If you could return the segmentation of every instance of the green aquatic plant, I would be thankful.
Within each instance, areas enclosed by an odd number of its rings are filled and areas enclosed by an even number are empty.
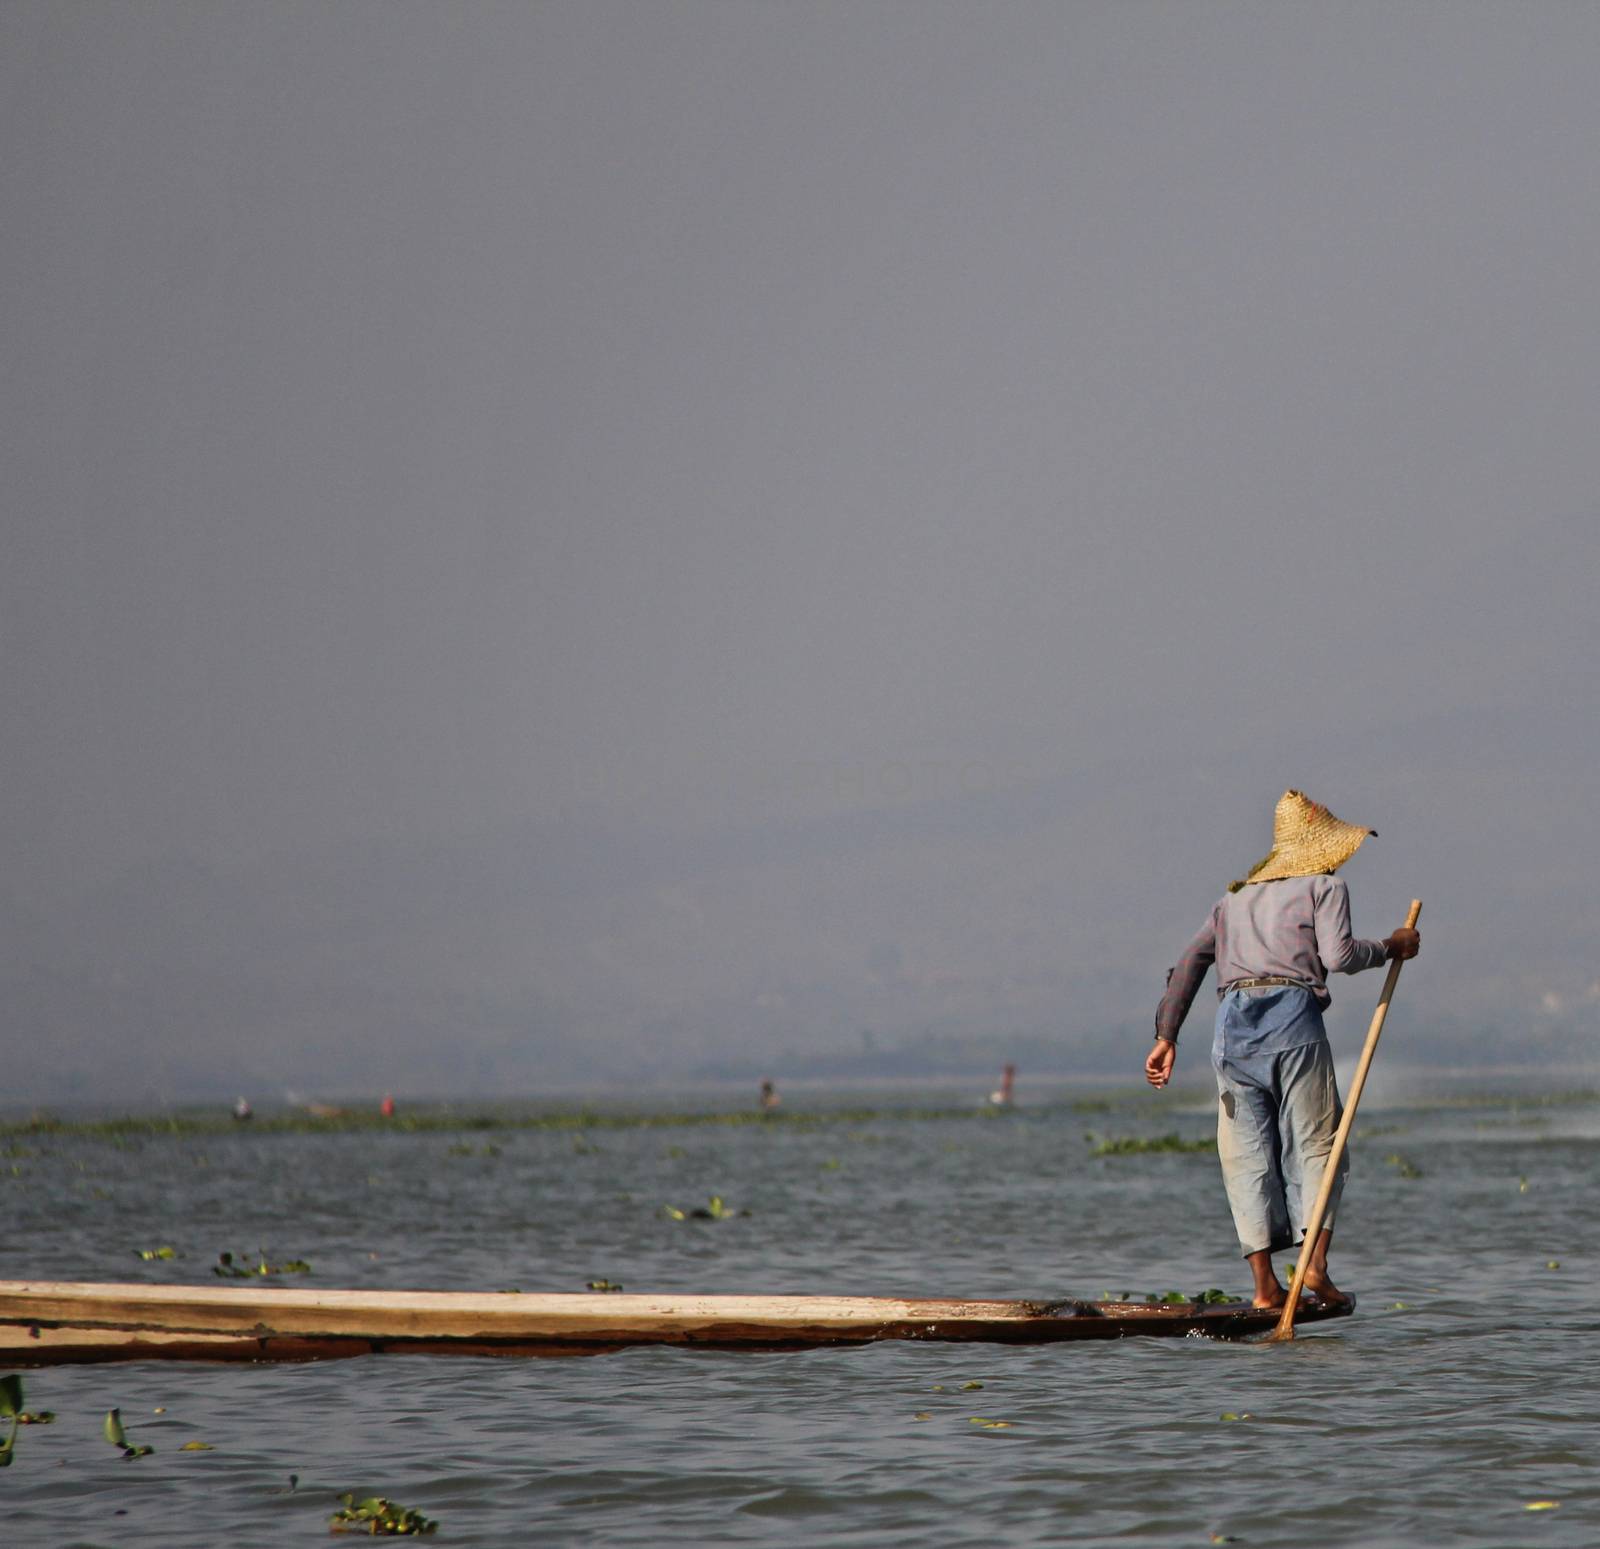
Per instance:
[[[103,1424],[103,1433],[106,1441],[122,1450],[125,1459],[131,1459],[152,1454],[154,1450],[152,1446],[130,1444],[120,1417],[120,1408],[113,1408],[107,1411]]]
[[[663,1206],[663,1211],[671,1220],[682,1221],[689,1219],[718,1220],[730,1219],[735,1215],[748,1216],[752,1213],[747,1209],[742,1209],[736,1212],[727,1206],[721,1195],[711,1195],[706,1206],[685,1211],[669,1204]]]
[[[358,1501],[353,1493],[345,1493],[338,1498],[343,1503],[330,1519],[329,1528],[331,1533],[363,1533],[376,1536],[402,1536],[432,1534],[439,1524],[416,1511],[381,1497],[370,1497]]]
[[[24,1391],[21,1377],[14,1373],[0,1378],[0,1418],[10,1418],[11,1426],[9,1435],[0,1445],[0,1467],[9,1466],[13,1460],[16,1441],[19,1427],[25,1425],[44,1425],[54,1423],[56,1416],[52,1411],[27,1412],[23,1407]]]
[[[10,1436],[0,1445],[0,1467],[8,1466],[12,1463],[23,1403],[23,1386],[20,1376],[10,1374],[0,1379],[0,1417],[11,1418]]]
[[[138,1257],[142,1260],[147,1262],[159,1260],[173,1260],[178,1256],[176,1250],[170,1245],[163,1245],[156,1248],[135,1250]]]
[[[1417,1179],[1423,1176],[1422,1170],[1400,1153],[1396,1152],[1388,1155],[1385,1159],[1386,1163],[1395,1168],[1400,1177],[1408,1179]]]
[[[1125,1155],[1169,1152],[1190,1153],[1213,1151],[1216,1144],[1214,1136],[1188,1141],[1173,1132],[1159,1137],[1120,1137],[1103,1139],[1094,1145],[1092,1154],[1098,1156]]]
[[[602,1278],[588,1281],[586,1286],[590,1291],[606,1293],[620,1293],[625,1289],[621,1283]]]
[[[213,1266],[213,1274],[224,1278],[246,1279],[283,1274],[309,1274],[311,1270],[310,1262],[299,1259],[287,1260],[277,1265],[269,1263],[263,1250],[257,1249],[256,1263],[250,1264],[248,1255],[241,1255],[236,1259],[232,1252],[224,1251],[219,1254],[218,1263]]]
[[[1129,1290],[1119,1292],[1103,1291],[1099,1300],[1110,1303],[1131,1303],[1141,1299],[1147,1304],[1158,1305],[1207,1305],[1232,1304],[1241,1301],[1238,1297],[1215,1287],[1190,1295],[1174,1289],[1162,1292],[1148,1291],[1138,1295]]]

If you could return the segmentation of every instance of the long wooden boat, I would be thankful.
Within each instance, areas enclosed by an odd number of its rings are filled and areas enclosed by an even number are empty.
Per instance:
[[[145,1359],[299,1361],[384,1353],[534,1356],[597,1354],[643,1344],[726,1350],[787,1350],[901,1340],[1022,1344],[1149,1335],[1242,1338],[1271,1331],[1279,1315],[1244,1302],[1157,1304],[1126,1302],[918,1299],[860,1297],[582,1293],[475,1293],[24,1281],[0,1281],[0,1367]],[[1353,1305],[1330,1306],[1306,1296],[1296,1322],[1306,1323],[1349,1314]]]

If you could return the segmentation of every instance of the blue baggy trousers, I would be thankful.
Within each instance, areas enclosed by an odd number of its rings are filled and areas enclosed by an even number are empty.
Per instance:
[[[1243,1254],[1289,1248],[1301,1240],[1321,1184],[1342,1112],[1331,1055],[1318,1004],[1310,991],[1294,985],[1228,992],[1219,1003],[1212,1056],[1218,1087],[1218,1149],[1229,1203]],[[1331,1228],[1348,1169],[1348,1153],[1341,1157],[1323,1226]]]

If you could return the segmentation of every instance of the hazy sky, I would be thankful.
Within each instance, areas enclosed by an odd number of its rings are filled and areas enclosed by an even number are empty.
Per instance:
[[[1361,934],[1384,935],[1420,895],[1426,946],[1397,1004],[1392,1058],[1444,1065],[1469,1057],[1593,1067],[1600,1020],[1596,640],[1600,434],[1600,7],[1573,5],[718,0],[8,4],[0,8],[0,432],[4,447],[0,1009],[12,1100],[297,1089],[515,1090],[954,1037],[1059,1039],[1058,1070],[1136,1068],[1165,969],[1221,888],[1266,850],[1276,795],[1296,784],[1381,833],[1348,868]],[[1376,978],[1336,987],[1335,1038],[1358,1041],[1378,988]]]

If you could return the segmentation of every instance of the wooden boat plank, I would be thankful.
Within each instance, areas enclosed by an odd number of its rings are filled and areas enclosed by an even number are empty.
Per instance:
[[[470,1293],[0,1280],[0,1362],[31,1365],[113,1359],[306,1360],[374,1353],[546,1355],[599,1353],[643,1344],[775,1350],[861,1344],[885,1339],[1035,1343],[1150,1335],[1240,1338],[1270,1330],[1277,1316],[1242,1303],[1178,1304],[921,1298],[590,1293]],[[1310,1322],[1350,1312],[1307,1299],[1296,1321]]]

